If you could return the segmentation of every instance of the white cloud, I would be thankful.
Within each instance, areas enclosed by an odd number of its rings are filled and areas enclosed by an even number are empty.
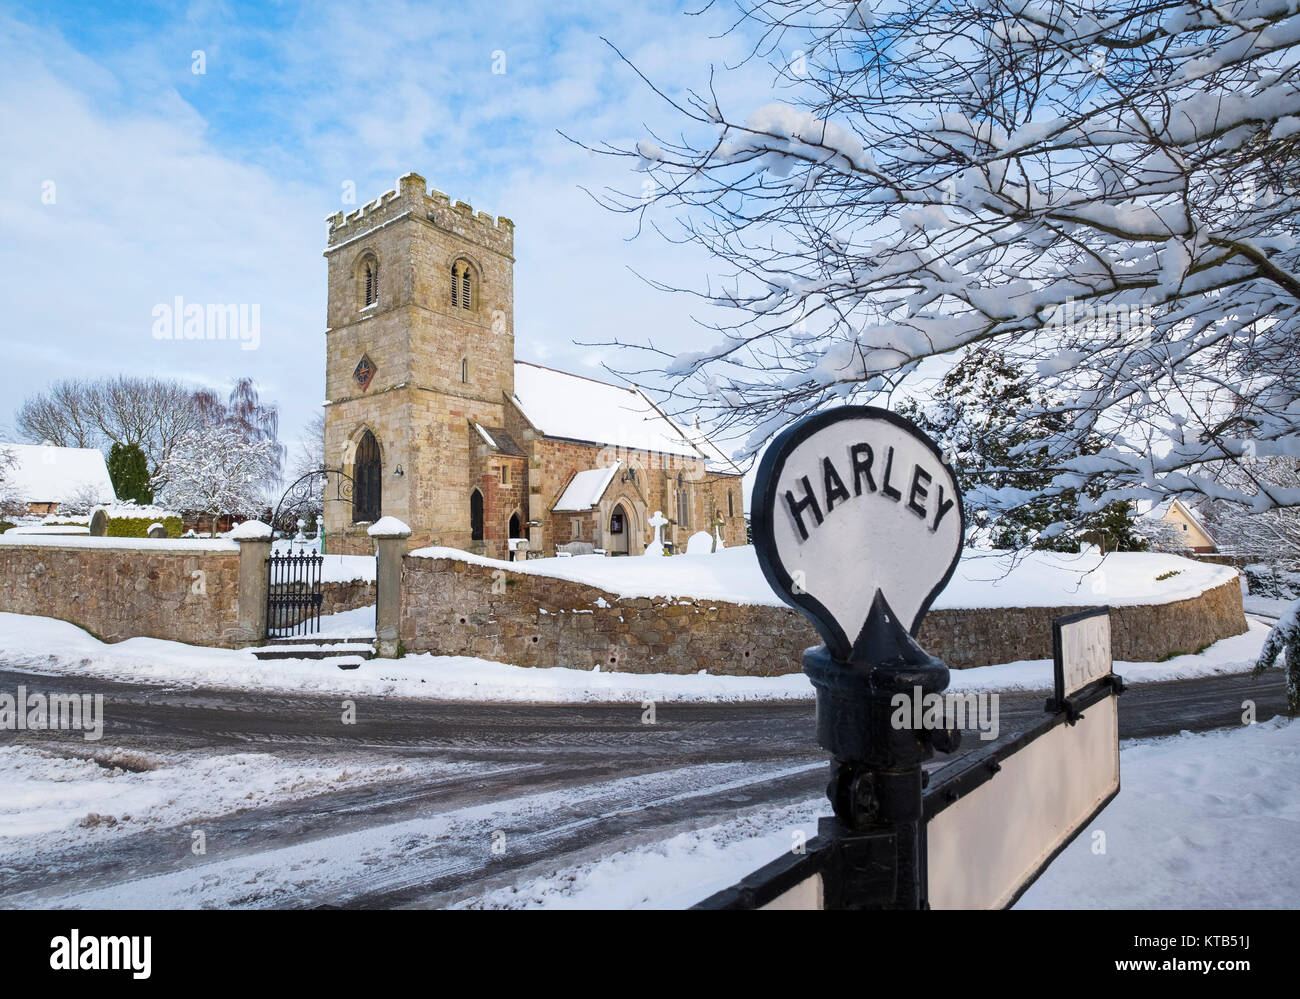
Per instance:
[[[6,283],[5,317],[9,363],[24,374],[0,387],[0,414],[11,414],[27,393],[56,378],[145,371],[221,384],[248,373],[283,407],[285,437],[293,438],[323,398],[326,215],[340,207],[341,182],[354,180],[358,205],[391,187],[397,174],[414,169],[453,197],[516,220],[516,334],[519,356],[577,370],[617,359],[611,351],[575,347],[573,341],[619,339],[681,349],[698,336],[689,319],[693,301],[652,291],[629,268],[698,287],[707,264],[697,252],[646,238],[627,243],[635,223],[597,207],[579,187],[637,189],[640,180],[620,161],[590,156],[557,134],[624,142],[674,117],[597,37],[613,39],[655,79],[701,84],[710,60],[734,62],[743,53],[738,40],[709,41],[722,22],[642,9],[518,3],[483,16],[457,16],[416,4],[274,8],[270,21],[235,17],[224,5],[193,4],[179,21],[122,31],[121,45],[79,52],[51,28],[0,16],[0,129],[10,153],[0,162],[0,205],[5,229],[0,265],[22,281]],[[190,302],[261,304],[263,344],[253,352],[229,343],[157,343],[150,335],[152,307],[180,295]],[[207,75],[189,73],[192,49],[205,50]],[[507,73],[492,75],[492,53],[505,51]],[[56,184],[56,204],[40,202],[45,179]]]

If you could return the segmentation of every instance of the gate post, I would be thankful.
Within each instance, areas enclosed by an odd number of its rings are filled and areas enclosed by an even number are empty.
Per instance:
[[[269,525],[253,520],[238,525],[229,535],[239,543],[238,620],[235,647],[240,648],[262,644],[267,634],[267,608],[269,573],[268,561],[271,551],[272,530]]]
[[[410,527],[394,517],[383,517],[368,529],[368,534],[377,544],[376,589],[376,656],[383,658],[394,658],[398,656],[402,571],[402,561],[407,549],[407,540],[412,533]]]

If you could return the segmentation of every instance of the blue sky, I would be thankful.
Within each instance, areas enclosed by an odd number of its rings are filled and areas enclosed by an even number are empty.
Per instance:
[[[516,347],[519,357],[595,375],[611,355],[573,342],[618,337],[683,350],[699,335],[690,319],[698,303],[649,289],[632,270],[678,284],[701,284],[707,260],[647,236],[630,242],[634,222],[596,206],[579,187],[640,189],[626,163],[589,155],[556,133],[624,145],[675,119],[599,38],[604,35],[668,89],[706,84],[711,64],[736,63],[745,52],[738,36],[722,37],[730,7],[688,17],[681,5],[608,3],[198,4],[0,4],[0,261],[4,268],[4,339],[11,375],[0,387],[0,427],[8,427],[23,397],[60,377],[103,377],[125,371],[178,377],[224,389],[236,375],[250,374],[282,409],[282,436],[291,444],[323,399],[326,215],[343,208],[345,184],[354,183],[357,205],[377,197],[408,169],[423,174],[434,188],[516,222]],[[229,342],[159,342],[152,338],[153,307],[178,297],[195,303],[255,303],[261,306],[261,345],[248,352]],[[742,110],[763,102],[767,77],[757,68],[727,78],[723,98]],[[201,51],[205,73],[192,71]]]

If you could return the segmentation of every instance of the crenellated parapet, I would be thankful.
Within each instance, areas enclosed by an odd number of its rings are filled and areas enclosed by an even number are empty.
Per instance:
[[[505,216],[495,217],[486,212],[476,212],[468,203],[452,200],[444,191],[428,190],[425,178],[415,173],[407,173],[398,179],[396,188],[350,212],[335,212],[326,218],[329,228],[326,254],[374,232],[382,226],[402,218],[416,217],[467,241],[509,256],[513,257],[514,222]]]

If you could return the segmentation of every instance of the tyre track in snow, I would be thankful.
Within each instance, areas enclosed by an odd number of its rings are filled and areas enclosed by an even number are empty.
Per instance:
[[[655,725],[645,725],[638,704],[475,704],[358,696],[356,726],[340,723],[341,695],[293,695],[126,684],[0,668],[0,689],[106,694],[104,743],[70,743],[67,733],[5,732],[0,745],[19,743],[84,755],[103,745],[166,753],[255,751],[315,762],[433,761],[470,767],[463,773],[381,781],[163,829],[128,834],[74,848],[0,861],[0,905],[139,904],[382,907],[450,904],[491,888],[735,816],[738,811],[819,797],[827,776],[814,737],[812,703],[659,704]],[[1240,723],[1242,700],[1255,700],[1260,720],[1282,709],[1283,693],[1280,673],[1136,685],[1120,701],[1121,737],[1132,738]],[[1002,739],[1042,718],[1043,692],[1006,692],[1000,696]],[[189,854],[190,828],[203,828],[210,847],[204,858]],[[491,853],[491,832],[505,833],[505,853]],[[984,745],[968,735],[962,751]],[[229,890],[237,876],[247,888]]]

